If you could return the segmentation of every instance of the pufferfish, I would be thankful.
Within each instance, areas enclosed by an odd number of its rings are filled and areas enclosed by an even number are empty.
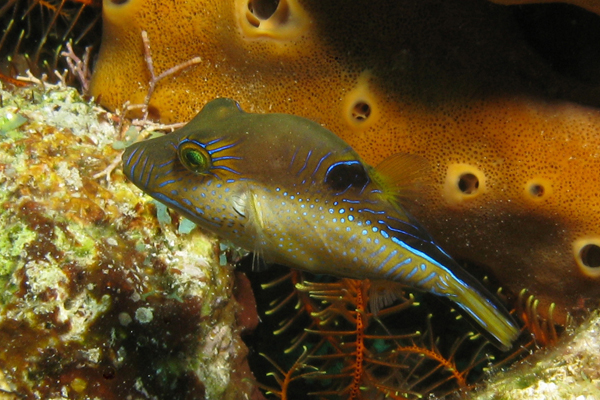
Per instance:
[[[197,224],[240,247],[258,252],[267,261],[319,274],[328,274],[347,278],[395,281],[452,300],[481,326],[483,332],[498,348],[507,349],[518,335],[517,325],[505,308],[482,284],[464,270],[438,246],[421,225],[403,209],[398,200],[403,162],[398,157],[384,162],[376,169],[367,165],[349,145],[322,126],[305,118],[284,114],[256,114],[244,112],[234,100],[220,98],[210,102],[184,127],[170,134],[131,145],[123,154],[123,173],[140,189]]]

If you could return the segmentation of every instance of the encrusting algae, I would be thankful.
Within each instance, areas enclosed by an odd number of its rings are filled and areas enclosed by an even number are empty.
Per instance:
[[[222,399],[261,398],[255,387],[242,379],[252,377],[246,362],[246,348],[239,336],[252,312],[252,301],[241,305],[234,298],[244,286],[241,275],[236,279],[230,267],[219,261],[219,246],[197,229],[185,234],[186,221],[174,215],[173,222],[157,221],[155,204],[126,181],[120,172],[113,172],[110,181],[92,178],[119,156],[116,130],[110,114],[81,99],[75,89],[52,85],[35,85],[25,88],[0,90],[3,105],[0,109],[0,283],[0,362],[2,398],[81,399]]]

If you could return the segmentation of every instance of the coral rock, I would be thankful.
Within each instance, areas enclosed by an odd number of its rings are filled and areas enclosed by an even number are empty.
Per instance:
[[[512,400],[541,399],[555,400],[566,399],[591,400],[600,398],[600,344],[598,332],[600,328],[600,316],[597,312],[587,321],[564,338],[555,348],[542,351],[514,366],[509,371],[497,375],[488,383],[487,387],[462,398],[477,400],[493,400],[497,399]]]
[[[112,146],[117,135],[105,112],[81,100],[74,89],[51,87],[45,90],[36,87],[17,90],[16,94],[1,89],[3,106],[0,110],[0,283],[3,287],[0,303],[0,385],[4,398],[83,399],[240,399],[256,390],[242,379],[251,377],[245,358],[247,350],[240,338],[236,315],[240,307],[233,297],[234,278],[229,267],[220,265],[213,241],[196,229],[188,234],[177,233],[178,218],[171,223],[157,223],[154,203],[126,182],[120,171],[113,172],[111,183],[91,178],[120,155]]]

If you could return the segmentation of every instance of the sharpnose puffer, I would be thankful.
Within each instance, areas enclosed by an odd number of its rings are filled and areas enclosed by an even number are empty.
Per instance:
[[[259,252],[266,260],[319,274],[328,274],[351,278],[396,281],[452,300],[478,323],[497,346],[507,349],[518,334],[517,326],[508,312],[478,281],[461,268],[399,204],[396,196],[401,188],[406,163],[399,158],[384,161],[381,170],[368,166],[350,146],[331,132],[310,120],[287,114],[247,114],[232,100],[221,98],[208,103],[192,121],[174,133],[131,145],[123,155],[124,174],[136,185],[151,196],[205,228],[241,247]]]

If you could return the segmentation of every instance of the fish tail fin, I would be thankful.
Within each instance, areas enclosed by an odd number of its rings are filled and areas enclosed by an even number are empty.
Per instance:
[[[482,334],[493,344],[497,347],[505,351],[511,348],[512,344],[519,334],[519,329],[514,319],[502,304],[486,289],[480,284],[474,285],[470,283],[466,285],[461,281],[457,279],[454,290],[449,289],[449,296],[462,310],[465,313],[477,322],[482,328]]]

